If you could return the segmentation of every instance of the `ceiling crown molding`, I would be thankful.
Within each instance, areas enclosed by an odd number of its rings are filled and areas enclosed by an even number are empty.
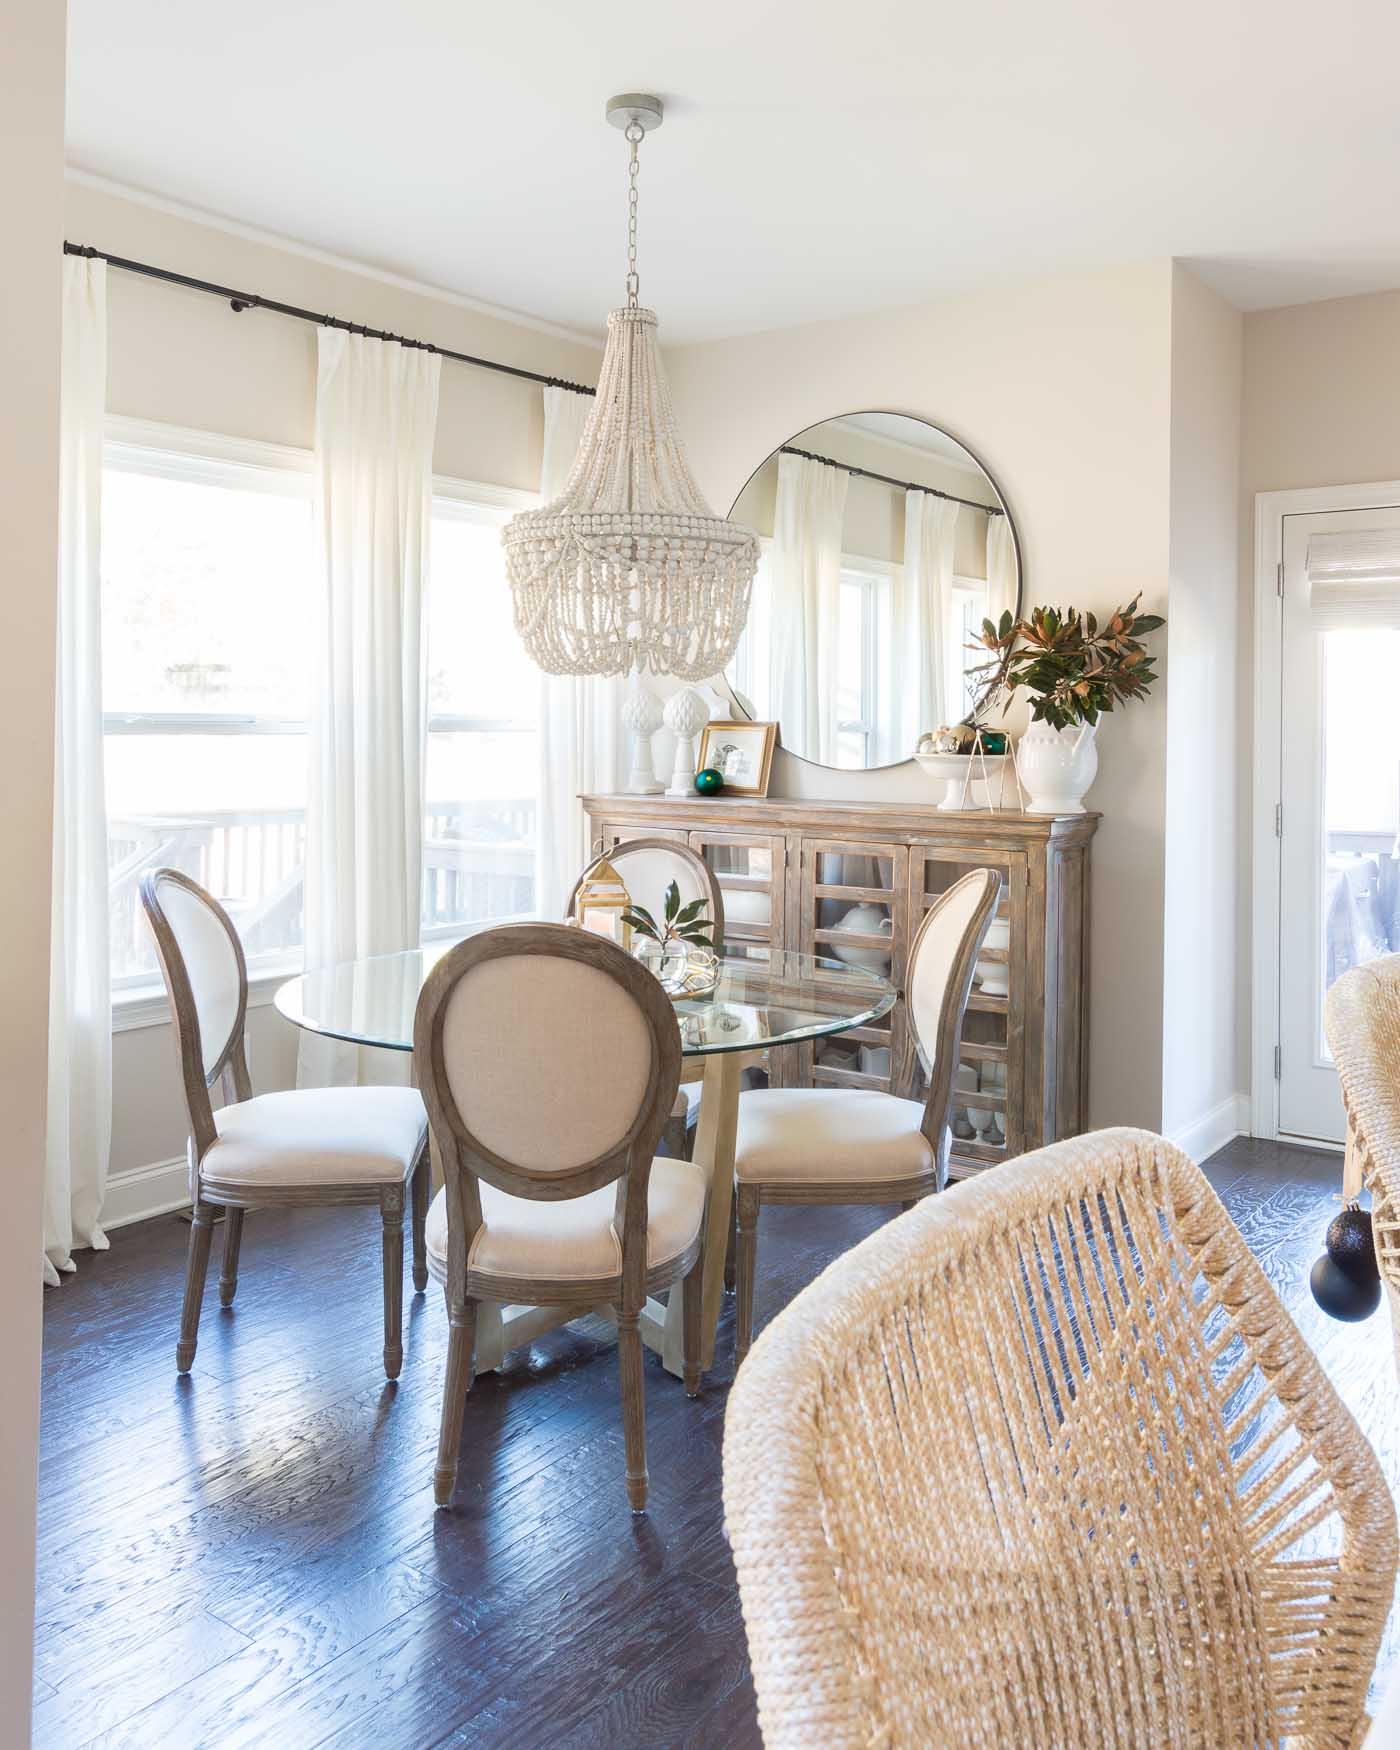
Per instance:
[[[528,313],[501,306],[341,255],[198,208],[70,164],[65,167],[66,181],[253,243],[278,250],[482,316],[601,351],[604,343],[600,335],[543,320]]]

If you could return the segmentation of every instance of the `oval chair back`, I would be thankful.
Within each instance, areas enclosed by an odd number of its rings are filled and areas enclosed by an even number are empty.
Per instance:
[[[929,1084],[922,1130],[944,1168],[950,1144],[951,1110],[963,1023],[977,957],[996,912],[1001,890],[1001,875],[993,868],[973,869],[943,892],[925,915],[911,946],[906,983],[906,998],[912,1033]]]
[[[164,867],[148,873],[140,883],[140,899],[150,925],[171,1007],[197,1162],[216,1138],[209,1090],[223,1077],[225,1105],[248,1099],[252,1094],[244,1044],[248,989],[245,956],[234,923],[213,895],[182,871]]]
[[[706,860],[682,841],[659,838],[646,838],[622,842],[593,860],[577,879],[567,904],[565,917],[573,917],[580,888],[600,863],[607,862],[617,870],[633,904],[640,903],[660,925],[663,917],[664,898],[668,885],[675,880],[683,905],[701,899],[714,926],[712,934],[716,949],[722,949],[724,932],[723,894],[718,879]]]
[[[723,1459],[726,1510],[766,1750],[887,1744],[1131,1746],[1360,1743],[1367,1691],[1395,1584],[1396,1512],[1376,1458],[1202,1173],[1173,1145],[1140,1131],[1113,1130],[1055,1144],[926,1200],[839,1259],[769,1324],[738,1373],[728,1404]]]
[[[506,925],[465,939],[438,962],[425,982],[415,1015],[414,1064],[442,1162],[448,1201],[449,1267],[465,1273],[467,1251],[481,1219],[478,1179],[518,1198],[569,1199],[618,1181],[617,1229],[622,1243],[624,1277],[645,1269],[647,1186],[653,1155],[679,1083],[680,1039],[674,1008],[656,979],[616,945],[564,924]]]

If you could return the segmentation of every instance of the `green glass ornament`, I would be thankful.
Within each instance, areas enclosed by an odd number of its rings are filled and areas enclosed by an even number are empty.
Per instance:
[[[696,773],[693,781],[696,792],[703,795],[712,795],[722,790],[724,781],[721,773],[713,768],[703,768]]]

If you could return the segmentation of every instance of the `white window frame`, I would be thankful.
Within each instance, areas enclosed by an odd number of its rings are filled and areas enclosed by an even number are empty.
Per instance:
[[[103,466],[153,476],[247,489],[250,485],[296,498],[311,495],[315,456],[308,449],[110,414],[105,422]],[[243,715],[148,713],[104,713],[104,734],[141,734],[158,726],[163,733],[242,734],[306,732],[308,725],[302,720],[258,719]],[[538,493],[434,474],[432,485],[433,509],[488,524],[500,513],[530,508],[541,502]],[[168,997],[159,981],[146,980],[112,989],[113,1033],[168,1024],[171,1018]],[[277,987],[303,969],[302,954],[259,967],[249,975],[249,1010],[272,1004]],[[469,727],[488,727],[486,719],[429,719]]]
[[[966,673],[970,654],[959,639],[950,636],[945,649],[945,681],[950,722],[960,721],[964,714],[960,706],[966,695]],[[952,581],[951,606],[959,627],[966,623],[968,607],[974,607],[974,630],[980,628],[981,620],[986,617],[988,579],[955,574]]]

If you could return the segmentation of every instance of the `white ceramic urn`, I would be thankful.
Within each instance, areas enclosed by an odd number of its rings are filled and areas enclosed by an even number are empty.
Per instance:
[[[1083,798],[1097,774],[1096,724],[1077,725],[1061,730],[1039,721],[1032,721],[1016,745],[1017,770],[1027,795],[1026,812],[1041,815],[1085,813]]]

